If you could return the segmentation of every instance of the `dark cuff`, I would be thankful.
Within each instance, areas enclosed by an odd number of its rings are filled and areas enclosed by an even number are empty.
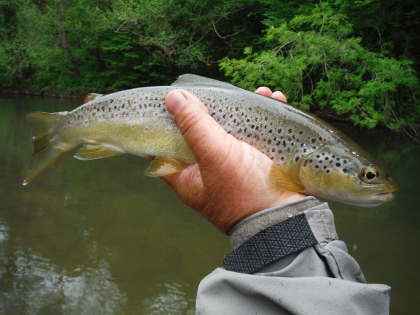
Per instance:
[[[254,273],[260,270],[266,266],[288,255],[301,251],[318,243],[317,239],[314,235],[308,222],[306,215],[302,212],[311,208],[319,206],[321,203],[316,199],[312,197],[308,197],[298,202],[288,204],[280,207],[276,207],[264,210],[244,219],[234,226],[230,233],[232,243],[235,249],[224,258],[224,268],[227,270],[244,273]]]

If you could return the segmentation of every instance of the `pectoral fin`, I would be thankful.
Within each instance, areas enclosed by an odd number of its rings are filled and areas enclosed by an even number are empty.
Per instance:
[[[298,192],[303,192],[304,188],[301,182],[297,179],[293,179],[293,177],[285,173],[284,169],[281,165],[273,164],[270,176],[272,181],[275,186],[289,191]]]
[[[124,154],[124,152],[114,147],[99,143],[85,143],[74,156],[76,159],[83,160],[92,160],[106,158],[120,155]]]
[[[145,171],[144,173],[146,176],[153,177],[159,177],[164,176],[178,172],[187,167],[187,164],[183,163],[174,159],[154,158],[156,159],[153,159],[149,166]]]

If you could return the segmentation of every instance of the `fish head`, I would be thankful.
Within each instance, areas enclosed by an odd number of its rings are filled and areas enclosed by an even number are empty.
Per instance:
[[[305,188],[305,193],[323,198],[357,206],[366,207],[373,207],[394,200],[394,193],[398,190],[398,186],[394,179],[376,162],[368,156],[368,154],[360,150],[353,150],[346,147],[337,145],[338,146],[324,146],[313,152],[304,158],[299,171],[299,178]]]

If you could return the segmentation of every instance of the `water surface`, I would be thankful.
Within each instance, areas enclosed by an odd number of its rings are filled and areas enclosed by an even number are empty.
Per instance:
[[[0,314],[193,314],[196,286],[204,276],[220,264],[229,247],[227,238],[178,200],[173,192],[161,181],[142,176],[148,161],[134,156],[124,156],[101,160],[84,162],[73,159],[70,155],[26,188],[20,185],[32,151],[29,129],[22,116],[33,110],[60,111],[76,107],[78,102],[66,100],[18,97],[20,98],[0,98]],[[417,285],[420,281],[419,265],[420,213],[416,197],[420,196],[419,179],[420,148],[365,133],[362,137],[356,133],[356,140],[386,163],[401,185],[401,191],[394,202],[375,208],[359,208],[332,203],[338,232],[360,264],[369,281],[389,284],[393,288],[391,301],[393,314],[414,314],[420,312],[420,305],[417,301]]]

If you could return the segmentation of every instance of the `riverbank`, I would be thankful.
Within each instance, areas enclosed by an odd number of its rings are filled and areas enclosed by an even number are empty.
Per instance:
[[[10,96],[10,95],[18,97],[19,96],[28,96],[49,97],[59,98],[70,99],[81,99],[86,95],[82,94],[71,94],[58,92],[42,91],[35,91],[27,89],[0,89],[0,96]]]

